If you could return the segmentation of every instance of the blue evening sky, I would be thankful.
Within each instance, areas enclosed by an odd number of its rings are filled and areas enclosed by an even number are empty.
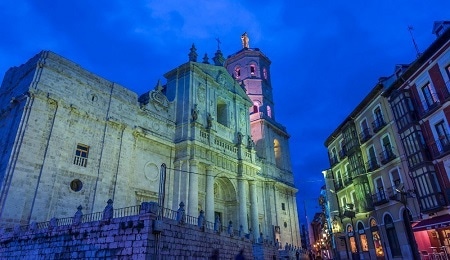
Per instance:
[[[42,50],[51,50],[79,64],[86,69],[109,80],[116,82],[140,94],[153,88],[164,73],[187,61],[189,49],[194,42],[197,47],[200,61],[205,53],[212,57],[217,48],[216,38],[220,38],[222,51],[225,57],[241,49],[240,35],[244,32],[249,34],[251,48],[259,48],[272,60],[271,73],[275,104],[273,111],[277,120],[286,126],[291,137],[290,142],[291,157],[298,193],[298,206],[302,222],[306,210],[310,220],[316,208],[320,187],[324,184],[321,171],[329,167],[324,141],[355,107],[377,82],[379,77],[391,75],[396,64],[411,63],[417,55],[407,26],[414,26],[413,34],[421,52],[436,38],[430,33],[435,20],[450,20],[450,0],[379,0],[375,1],[359,0],[330,1],[326,0],[295,0],[285,1],[275,0],[243,1],[179,0],[140,0],[128,1],[104,0],[50,1],[2,0],[0,4],[0,71],[1,79],[9,67],[20,65]]]

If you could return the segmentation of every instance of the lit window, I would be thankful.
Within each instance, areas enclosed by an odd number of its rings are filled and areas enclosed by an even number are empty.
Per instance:
[[[89,146],[82,144],[77,144],[77,147],[75,153],[74,162],[72,162],[76,165],[86,167],[87,163],[88,156],[89,150]]]
[[[370,230],[372,231],[372,238],[376,254],[377,257],[382,257],[384,256],[384,252],[381,239],[379,232],[379,230],[375,219],[371,219],[370,222],[370,226],[371,226]]]
[[[240,74],[240,69],[241,68],[237,67],[235,69],[235,77],[238,78],[240,77],[241,73]]]
[[[364,226],[360,221],[357,226],[358,227],[358,231],[360,239],[360,243],[361,245],[362,251],[369,251],[367,237],[365,233]]]
[[[272,113],[271,108],[270,106],[267,106],[267,113],[268,117],[272,118],[270,117],[272,117]]]
[[[280,144],[278,140],[276,139],[274,139],[274,147],[275,163],[278,168],[281,168],[282,164],[282,156]]]
[[[250,71],[251,75],[255,75],[256,71],[256,69],[255,65],[251,65],[250,67]]]

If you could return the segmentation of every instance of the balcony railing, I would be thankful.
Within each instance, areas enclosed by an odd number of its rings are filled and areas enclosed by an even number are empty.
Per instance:
[[[381,116],[379,117],[378,117],[372,122],[373,132],[376,133],[381,130],[385,125],[386,127],[386,123],[383,117]]]
[[[419,110],[419,114],[422,118],[427,116],[433,112],[439,107],[441,103],[440,102],[437,94],[431,94],[431,96],[429,100],[422,100],[418,110]]]
[[[430,145],[430,148],[433,158],[439,158],[449,153],[450,151],[450,135],[443,135],[445,136],[440,136],[438,140]]]
[[[336,190],[337,191],[343,188],[344,187],[343,182],[341,179],[337,179],[339,180],[335,180],[334,185],[334,186]]]
[[[400,194],[397,189],[402,186],[403,186],[403,183],[399,183],[396,185],[394,185],[386,189],[387,196],[390,198],[388,199],[400,201]]]
[[[380,166],[377,161],[376,159],[372,159],[368,160],[366,164],[366,168],[368,172],[371,172],[379,168]]]
[[[332,167],[338,163],[339,162],[337,156],[333,155],[335,156],[331,156],[331,154],[329,160],[330,160],[330,164]]]
[[[364,128],[360,134],[359,135],[361,144],[362,143],[363,143],[369,140],[373,135],[371,133],[369,128],[365,128],[365,130]]]
[[[341,160],[347,157],[347,152],[344,146],[339,152],[339,157]]]
[[[386,203],[389,202],[389,199],[388,199],[384,190],[383,188],[382,190],[380,190],[374,194],[372,194],[372,198],[373,204],[374,206],[378,206]]]
[[[352,178],[350,173],[345,173],[343,177],[345,178],[343,178],[344,180],[344,184],[347,185],[351,184],[352,182]]]
[[[442,97],[442,100],[448,100],[450,97],[450,80],[446,82],[445,83],[445,88],[441,89],[437,89],[437,91],[440,95],[438,96]]]
[[[392,147],[388,146],[380,154],[381,163],[384,164],[385,164],[391,161],[396,158],[396,156],[393,151]]]

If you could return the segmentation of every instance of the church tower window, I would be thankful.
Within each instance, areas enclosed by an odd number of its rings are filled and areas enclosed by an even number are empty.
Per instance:
[[[78,143],[77,146],[75,153],[74,161],[73,162],[74,164],[79,166],[86,167],[87,163],[88,156],[89,150],[89,146],[82,144]]]
[[[253,113],[258,113],[258,106],[257,105],[253,105]]]
[[[235,70],[235,78],[240,78],[241,74],[240,69],[240,67],[236,67]]]
[[[272,114],[271,107],[269,106],[267,106],[267,116],[271,118],[272,118]]]
[[[282,165],[282,156],[280,144],[278,140],[276,139],[274,139],[274,147],[275,163],[277,167],[281,167]]]
[[[251,75],[255,75],[256,71],[256,66],[255,65],[251,65],[250,67],[250,71]]]

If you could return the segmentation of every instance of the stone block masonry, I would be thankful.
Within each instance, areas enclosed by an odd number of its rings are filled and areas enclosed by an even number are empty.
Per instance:
[[[208,259],[217,248],[219,252],[219,259],[233,259],[242,248],[247,259],[279,259],[278,252],[276,246],[265,243],[255,243],[250,239],[233,235],[226,232],[216,232],[212,229],[182,222],[168,218],[162,218],[162,228],[160,233],[153,228],[158,215],[151,212],[141,210],[140,214],[111,218],[104,217],[106,210],[103,214],[99,213],[82,216],[85,220],[99,219],[94,221],[75,221],[77,214],[74,218],[60,219],[54,218],[48,222],[42,223],[33,223],[27,226],[17,226],[12,229],[6,229],[0,230],[0,259],[181,259]]]

